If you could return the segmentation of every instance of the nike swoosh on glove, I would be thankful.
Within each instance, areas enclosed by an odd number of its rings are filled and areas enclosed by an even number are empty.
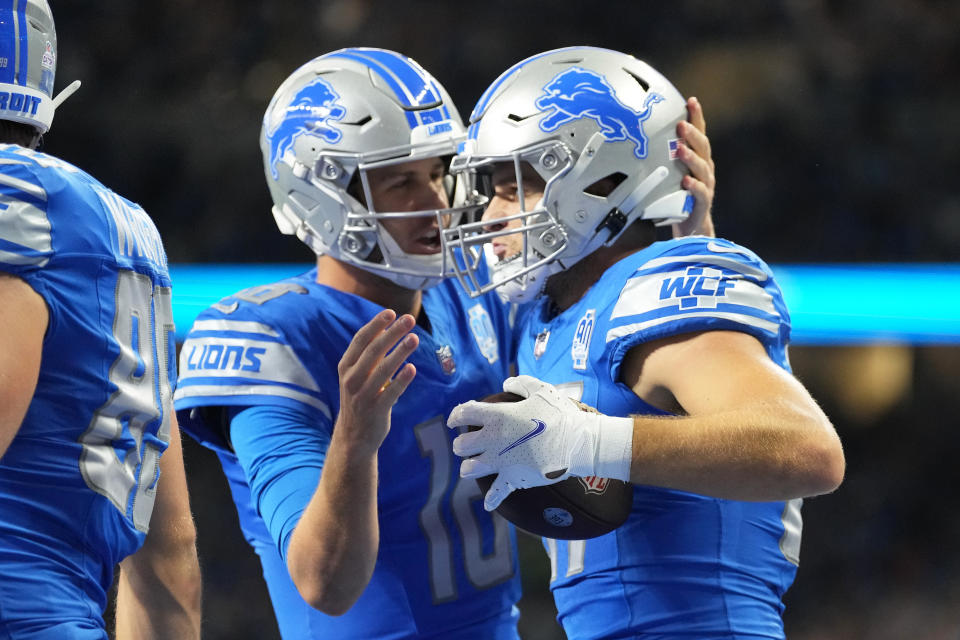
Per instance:
[[[561,394],[553,385],[525,375],[506,379],[503,390],[525,398],[515,403],[489,403],[472,401],[459,405],[452,410],[447,422],[449,428],[478,425],[482,429],[458,435],[453,442],[453,453],[466,458],[461,464],[460,475],[465,478],[498,474],[484,498],[484,508],[492,512],[512,490],[556,483],[570,476],[597,476],[628,480],[632,447],[633,422],[631,418],[618,418],[580,409],[581,404]],[[604,475],[597,470],[616,475]]]

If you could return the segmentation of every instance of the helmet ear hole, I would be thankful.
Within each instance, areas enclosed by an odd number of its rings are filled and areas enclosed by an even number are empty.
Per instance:
[[[346,189],[346,193],[362,204],[364,207],[368,207],[361,183],[360,175],[360,171],[356,170],[352,175]]]
[[[606,197],[612,192],[623,182],[627,179],[627,175],[621,172],[614,172],[594,182],[582,190],[587,194],[602,197]]]

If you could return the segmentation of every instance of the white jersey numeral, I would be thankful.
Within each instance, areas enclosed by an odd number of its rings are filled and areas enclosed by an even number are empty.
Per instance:
[[[117,388],[104,405],[96,411],[87,430],[79,439],[83,449],[79,463],[81,473],[88,487],[110,500],[134,525],[137,530],[146,532],[152,512],[159,473],[159,458],[169,439],[171,402],[170,365],[172,358],[174,328],[169,287],[154,286],[149,276],[122,269],[119,273],[115,294],[115,316],[113,322],[113,337],[121,350],[109,371],[109,380]],[[155,434],[156,438],[144,438],[145,432]]]
[[[452,452],[447,429],[439,416],[416,426],[414,430],[422,456],[431,458],[432,465],[429,496],[419,516],[421,527],[428,541],[431,588],[434,604],[449,601],[458,597],[453,565],[454,561],[451,540],[454,533],[444,524],[442,502],[449,492],[452,467],[457,462]],[[474,503],[482,499],[481,491],[473,479],[458,478],[450,499],[450,506],[462,539],[463,564],[467,578],[476,589],[484,589],[509,579],[514,573],[508,523],[498,515],[492,514],[494,541],[491,553],[484,554],[481,528],[474,511]]]
[[[586,540],[569,540],[567,544],[567,566],[564,576],[569,577],[583,572],[585,564]],[[558,576],[558,550],[557,541],[553,539],[543,538],[549,559],[551,571],[550,582],[554,581]],[[570,382],[568,383],[560,383],[555,385],[560,393],[576,401],[581,401],[583,393],[583,382]]]
[[[585,566],[586,540],[569,540],[567,543],[567,566],[564,576],[569,577],[583,572]],[[548,538],[543,538],[550,563],[550,582],[555,581],[559,575],[558,568],[558,549],[557,540]]]
[[[781,518],[784,528],[784,532],[780,539],[779,545],[781,552],[788,561],[795,565],[799,566],[799,559],[802,531],[802,520],[801,509],[803,500],[798,498],[786,502]]]

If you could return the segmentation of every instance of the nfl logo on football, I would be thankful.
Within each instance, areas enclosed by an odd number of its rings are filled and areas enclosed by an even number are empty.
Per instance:
[[[579,482],[583,487],[586,493],[602,494],[608,487],[610,480],[609,478],[601,478],[594,476],[588,476],[586,477],[578,477]]]

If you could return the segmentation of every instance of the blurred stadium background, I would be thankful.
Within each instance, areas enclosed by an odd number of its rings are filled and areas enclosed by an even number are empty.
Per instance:
[[[777,268],[840,263],[957,263],[960,258],[960,192],[955,185],[960,166],[960,4],[946,0],[715,0],[564,2],[488,0],[478,4],[421,0],[287,0],[282,3],[245,0],[172,0],[143,3],[103,0],[96,5],[52,0],[60,40],[58,88],[79,77],[85,86],[64,105],[43,148],[81,166],[149,211],[163,235],[172,264],[311,263],[312,255],[298,240],[279,235],[271,219],[257,140],[263,110],[279,81],[308,58],[344,46],[379,46],[405,52],[443,81],[466,116],[487,84],[513,63],[540,50],[587,43],[631,52],[664,72],[685,95],[697,95],[704,105],[719,179],[714,211],[719,234],[752,248]],[[824,285],[853,296],[865,322],[881,322],[892,308],[904,323],[922,325],[930,304],[946,312],[947,329],[935,340],[916,340],[909,331],[864,339],[827,334],[803,341],[791,351],[795,371],[833,418],[846,446],[847,480],[835,494],[806,501],[802,565],[786,601],[785,621],[791,640],[956,639],[960,633],[960,471],[960,337],[955,329],[960,285],[955,275],[933,281],[923,271],[869,282],[854,268]],[[185,446],[205,580],[205,636],[214,639],[276,638],[277,632],[255,558],[240,537],[227,489],[213,455],[188,442]],[[525,589],[521,630],[526,640],[563,639],[552,619],[545,557],[536,542],[523,539]]]

